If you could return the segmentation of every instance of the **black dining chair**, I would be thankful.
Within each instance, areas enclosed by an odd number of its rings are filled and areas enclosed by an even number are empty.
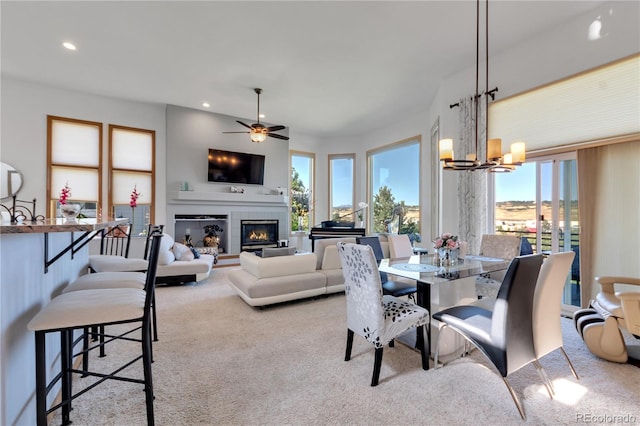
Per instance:
[[[383,294],[390,295],[397,297],[409,296],[411,298],[417,291],[416,283],[405,282],[403,281],[389,280],[387,272],[379,272],[382,284]],[[384,256],[381,244],[379,238],[376,236],[370,236],[366,237],[357,237],[356,239],[357,243],[370,246],[373,250],[376,260],[379,265]]]
[[[509,375],[532,362],[541,371],[534,345],[533,318],[535,288],[544,257],[540,254],[517,257],[512,260],[501,286],[492,311],[474,305],[455,306],[433,314],[433,318],[443,323],[436,341],[435,354],[435,363],[437,367],[439,338],[446,327],[451,328],[480,350],[500,373],[522,418],[526,419],[524,410],[514,390],[507,379]]]

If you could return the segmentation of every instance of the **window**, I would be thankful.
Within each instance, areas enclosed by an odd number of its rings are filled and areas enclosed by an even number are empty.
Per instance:
[[[345,220],[354,220],[352,213],[350,218],[348,218],[349,214],[355,211],[355,168],[355,154],[334,154],[336,155],[329,155],[329,215],[332,221],[346,218]]]
[[[148,225],[154,216],[154,189],[155,139],[155,131],[109,125],[109,149],[111,161],[109,170],[110,180],[109,205],[114,217],[126,217],[132,220],[132,235],[144,235]],[[130,204],[134,189],[139,195],[136,202],[138,207],[133,208]]]
[[[315,194],[314,188],[315,184],[315,154],[307,152],[295,151],[290,151],[291,171],[290,193],[291,211],[291,231],[301,231],[306,230],[313,226],[315,214],[314,210],[315,200],[314,198]]]
[[[102,143],[102,124],[94,122],[51,116],[47,116],[47,148],[48,152],[47,175],[49,184],[47,190],[47,198],[49,202],[48,211],[48,217],[61,217],[59,210],[59,199],[60,191],[67,185],[70,190],[70,195],[67,202],[81,205],[80,217],[97,218],[97,209],[101,201],[101,185],[102,163],[101,155]]]
[[[373,217],[368,217],[370,228],[375,232],[395,232],[403,234],[420,233],[420,204],[419,200],[421,180],[420,178],[421,136],[415,136],[372,151],[367,152],[368,191],[369,206],[373,206]]]

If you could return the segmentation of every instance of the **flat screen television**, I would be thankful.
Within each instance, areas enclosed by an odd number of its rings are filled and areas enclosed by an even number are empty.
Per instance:
[[[244,184],[263,185],[265,157],[264,155],[235,152],[213,149],[209,149],[208,158],[208,182],[214,182]]]

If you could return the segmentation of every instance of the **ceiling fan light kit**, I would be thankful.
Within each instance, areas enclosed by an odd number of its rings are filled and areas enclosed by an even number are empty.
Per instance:
[[[226,134],[233,133],[249,133],[251,142],[258,143],[263,142],[267,136],[284,140],[289,140],[289,137],[272,133],[273,132],[285,129],[285,126],[281,125],[276,125],[268,127],[260,123],[260,94],[262,93],[262,89],[256,87],[254,90],[258,97],[257,106],[257,122],[250,125],[248,125],[238,120],[236,122],[249,129],[249,131],[237,132],[222,132]]]
[[[493,173],[502,173],[514,171],[515,167],[523,164],[526,156],[525,142],[515,142],[510,146],[511,152],[502,155],[502,140],[498,138],[488,138],[488,97],[494,98],[497,87],[490,92],[488,82],[489,69],[488,38],[489,15],[488,8],[489,0],[485,0],[485,62],[486,66],[485,79],[485,109],[486,113],[485,134],[487,138],[486,147],[486,161],[481,161],[477,158],[479,150],[478,123],[478,107],[482,94],[478,90],[479,74],[479,38],[480,0],[476,0],[476,66],[475,95],[473,99],[475,110],[474,120],[475,124],[475,152],[467,154],[465,159],[454,159],[453,139],[440,139],[439,144],[439,156],[445,170],[471,171],[480,170],[487,170]]]

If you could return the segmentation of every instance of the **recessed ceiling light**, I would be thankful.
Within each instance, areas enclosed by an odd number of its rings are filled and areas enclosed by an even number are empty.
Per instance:
[[[210,104],[206,102],[203,102],[202,105],[202,107],[209,108],[210,106]]]
[[[64,42],[63,45],[66,48],[70,50],[76,50],[76,46],[72,43],[68,42]]]
[[[259,114],[259,118],[265,118],[265,115],[263,114]]]

